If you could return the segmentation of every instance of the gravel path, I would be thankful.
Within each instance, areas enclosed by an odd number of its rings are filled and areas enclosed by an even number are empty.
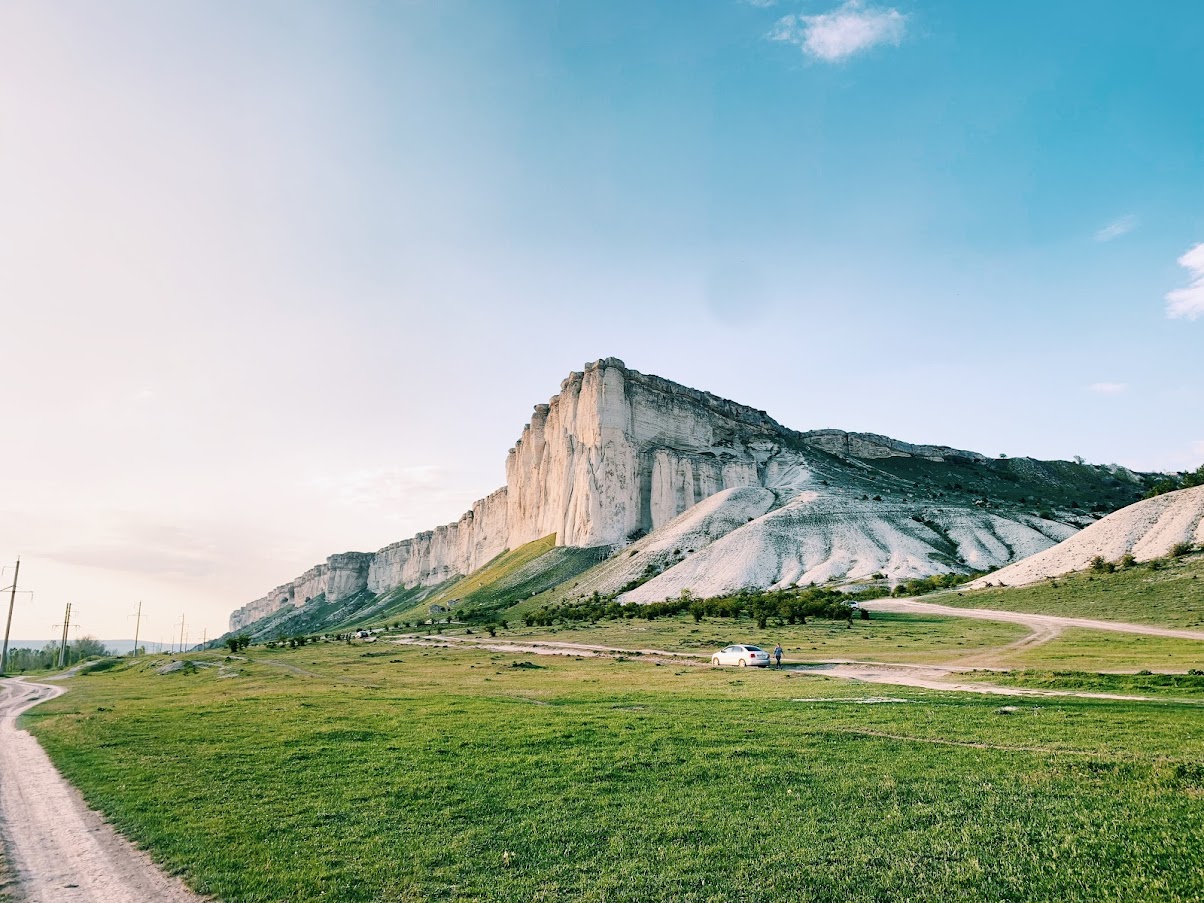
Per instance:
[[[0,827],[16,884],[15,898],[23,903],[199,903],[204,899],[191,892],[177,879],[165,875],[150,858],[117,833],[99,814],[87,807],[79,793],[59,773],[32,735],[16,728],[16,717],[30,707],[65,692],[61,687],[8,679],[0,681]]]

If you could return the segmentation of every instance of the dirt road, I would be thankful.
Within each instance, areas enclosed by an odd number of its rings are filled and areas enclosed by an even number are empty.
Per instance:
[[[697,664],[707,659],[710,654],[665,651],[652,649],[629,649],[598,645],[544,641],[525,643],[480,639],[446,635],[404,635],[390,640],[398,645],[433,646],[447,646],[453,644],[504,653],[555,655],[580,657],[615,656],[639,655],[647,661],[671,662],[681,664]]]
[[[0,826],[16,884],[16,900],[26,903],[199,903],[204,899],[189,891],[179,880],[165,875],[150,858],[117,833],[100,815],[87,807],[79,793],[63,779],[32,735],[15,727],[17,716],[37,703],[61,694],[63,688],[8,679],[0,681]]]
[[[935,615],[988,620],[1021,624],[1035,631],[1050,635],[1049,639],[1066,629],[1077,628],[1160,637],[1204,641],[1204,631],[1198,631],[1163,628],[1150,625],[999,610],[965,608],[922,602],[912,599],[879,599],[860,603],[862,607],[875,611]]]

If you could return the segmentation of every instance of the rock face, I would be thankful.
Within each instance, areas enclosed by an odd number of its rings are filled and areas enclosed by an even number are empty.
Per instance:
[[[1165,556],[1176,544],[1204,545],[1204,487],[1196,487],[1168,493],[1138,502],[1113,513],[1053,547],[1018,562],[972,584],[976,588],[989,584],[1018,586],[1088,568],[1097,555],[1113,563],[1126,554],[1132,554],[1138,562]]]
[[[307,605],[320,596],[331,602],[340,601],[364,589],[374,555],[366,553],[348,552],[330,556],[325,563],[315,566],[294,580],[277,587],[264,596],[235,611],[230,618],[230,629],[233,631],[286,607]]]
[[[970,500],[925,507],[920,503],[962,486],[940,486],[934,469],[946,468],[953,480],[976,480],[997,463],[981,455],[942,446],[914,445],[879,435],[828,430],[801,433],[783,427],[763,411],[626,368],[621,361],[607,357],[569,375],[550,402],[538,405],[506,460],[506,486],[480,500],[456,522],[368,553],[339,554],[230,615],[232,631],[289,606],[304,606],[320,596],[332,603],[361,592],[383,593],[399,587],[432,586],[477,569],[503,551],[553,533],[562,547],[618,547],[668,529],[666,543],[678,545],[676,519],[709,498],[719,500],[696,514],[710,518],[682,529],[699,531],[690,541],[692,561],[658,557],[659,576],[630,596],[632,601],[663,597],[686,587],[698,592],[723,591],[736,586],[884,574],[895,579],[944,570],[1004,564],[1065,538],[1074,528],[1052,520],[974,509]],[[1052,485],[1061,478],[1043,462],[1016,458],[1032,471],[1030,485]],[[902,459],[921,476],[898,476],[889,465]],[[631,582],[630,567],[615,569],[617,587]],[[923,482],[924,494],[910,494]]]
[[[760,485],[760,471],[771,454],[772,439],[786,431],[763,412],[628,369],[612,357],[587,366],[583,373],[572,373],[547,405],[540,405],[507,459],[508,533],[513,545],[555,532],[559,544],[586,547],[622,543],[633,533],[656,529],[699,501],[726,488]]]
[[[621,544],[633,533],[653,530],[708,496],[727,488],[760,485],[763,473],[776,473],[781,467],[768,465],[776,448],[771,439],[788,432],[764,412],[626,368],[618,359],[607,358],[588,365],[562,382],[560,393],[536,409],[506,460],[507,485],[481,500],[456,522],[390,545],[373,554],[355,553],[334,557],[231,614],[230,630],[236,630],[289,605],[301,605],[325,592],[328,602],[365,589],[378,593],[401,586],[432,585],[475,570],[502,551],[555,532],[558,544],[585,547]],[[350,555],[368,563],[351,574],[341,562]],[[337,582],[337,594],[332,596],[328,583]]]

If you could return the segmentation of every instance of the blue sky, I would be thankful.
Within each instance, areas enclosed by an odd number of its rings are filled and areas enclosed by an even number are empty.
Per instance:
[[[504,480],[504,456],[534,404],[548,399],[568,371],[603,356],[763,408],[792,428],[845,427],[978,450],[1180,469],[1204,462],[1204,60],[1204,7],[1194,3],[738,2],[709,2],[83,3],[32,4],[0,0],[0,300],[10,348],[0,361],[4,408],[21,428],[0,452],[0,559],[23,553],[37,601],[18,610],[17,635],[44,636],[72,598],[98,634],[117,636],[140,596],[167,626],[185,611],[213,635],[228,611],[339,549],[371,549],[451,519]]]

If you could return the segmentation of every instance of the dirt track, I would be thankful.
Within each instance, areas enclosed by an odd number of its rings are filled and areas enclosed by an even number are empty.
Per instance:
[[[860,606],[873,611],[936,615],[1016,623],[1044,633],[1053,632],[1049,639],[1066,629],[1077,628],[1160,637],[1204,641],[1204,631],[1181,630],[1134,623],[1067,617],[1000,610],[964,608],[917,601],[910,599],[881,599],[864,602]]]
[[[179,880],[165,875],[148,856],[118,834],[100,815],[87,807],[79,793],[62,778],[36,740],[29,733],[15,728],[17,716],[37,703],[61,694],[63,688],[11,679],[0,681],[0,824],[16,885],[15,899],[24,903],[199,903],[204,899],[189,891]]]
[[[1131,701],[1154,701],[1155,697],[1115,694],[1096,692],[1013,687],[983,682],[958,680],[956,675],[969,669],[963,666],[915,665],[883,664],[870,662],[832,662],[817,665],[801,666],[794,669],[795,673],[801,673],[842,678],[861,682],[914,687],[939,691],[948,691],[1019,697],[1066,697]]]

